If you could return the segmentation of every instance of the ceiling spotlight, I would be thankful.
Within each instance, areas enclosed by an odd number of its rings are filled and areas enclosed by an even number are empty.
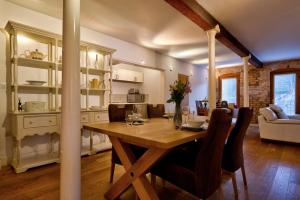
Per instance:
[[[143,60],[140,61],[141,64],[145,64],[145,61]]]

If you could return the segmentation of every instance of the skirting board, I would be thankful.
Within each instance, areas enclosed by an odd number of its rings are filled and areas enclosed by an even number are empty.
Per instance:
[[[295,146],[300,146],[300,143],[293,142],[283,141],[277,140],[267,139],[261,138],[261,142],[266,143],[282,144],[283,144]]]

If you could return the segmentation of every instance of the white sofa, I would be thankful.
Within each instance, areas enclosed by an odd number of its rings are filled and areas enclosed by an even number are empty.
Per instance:
[[[300,115],[290,116],[285,116],[285,119],[281,119],[278,117],[282,116],[277,112],[278,110],[274,109],[272,106],[270,107],[260,109],[260,114],[258,117],[258,121],[261,139],[275,140],[280,141],[298,143],[300,143]],[[277,106],[272,105],[277,108],[281,108]],[[283,112],[282,109],[281,112]]]

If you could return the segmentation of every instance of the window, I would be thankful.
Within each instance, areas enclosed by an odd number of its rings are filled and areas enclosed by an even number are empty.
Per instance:
[[[233,74],[229,75],[226,75],[220,76],[219,81],[219,86],[220,100],[222,101],[226,101],[229,103],[233,103],[238,106],[239,106],[239,75],[237,74]]]
[[[274,76],[274,104],[279,105],[285,112],[286,113],[290,115],[295,114],[296,108],[296,75],[297,74],[294,73],[290,74],[278,74]]]
[[[222,100],[229,102],[227,103],[232,103],[237,104],[237,79],[235,78],[225,78],[227,79],[222,79]]]
[[[296,113],[299,113],[299,91],[297,91],[297,88],[300,88],[299,85],[299,80],[300,74],[299,70],[293,69],[283,69],[285,70],[280,70],[272,72],[271,73],[271,102],[275,104],[280,106],[288,115],[292,115]]]

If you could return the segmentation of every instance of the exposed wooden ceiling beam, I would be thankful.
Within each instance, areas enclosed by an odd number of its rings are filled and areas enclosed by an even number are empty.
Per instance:
[[[169,4],[180,12],[185,16],[191,20],[201,28],[206,31],[212,29],[218,24],[220,28],[220,33],[216,34],[216,39],[220,41],[221,43],[229,48],[241,57],[245,57],[246,56],[251,55],[249,62],[253,65],[257,67],[262,67],[263,63],[257,58],[241,43],[228,31],[212,16],[198,3],[194,0],[164,0]]]

